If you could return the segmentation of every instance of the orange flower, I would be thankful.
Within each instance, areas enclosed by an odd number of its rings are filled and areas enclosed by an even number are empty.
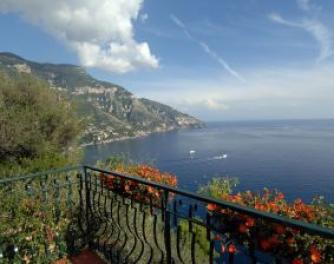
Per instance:
[[[321,263],[321,254],[318,249],[314,246],[311,246],[310,249],[310,256],[312,263]]]
[[[153,193],[154,191],[153,187],[149,186],[147,189],[149,193]]]
[[[234,201],[238,203],[242,203],[243,201],[243,199],[241,193],[237,193],[239,194],[234,195]]]
[[[258,202],[256,202],[255,205],[255,209],[260,210],[260,209],[262,206],[262,204]]]
[[[256,203],[255,205],[255,209],[262,211],[268,211],[268,205],[263,204],[259,203]]]
[[[268,203],[268,205],[271,211],[276,213],[280,210],[279,206],[274,202],[272,201]]]
[[[207,210],[211,211],[215,211],[217,209],[217,205],[215,204],[209,203],[207,206]]]
[[[291,236],[287,238],[286,241],[289,246],[293,245],[295,242],[295,241],[294,237]]]

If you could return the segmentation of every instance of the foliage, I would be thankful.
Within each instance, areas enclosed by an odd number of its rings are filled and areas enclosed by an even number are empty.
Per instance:
[[[239,244],[247,247],[251,246],[261,251],[274,253],[275,256],[289,259],[297,263],[333,263],[334,259],[334,242],[319,237],[306,234],[296,228],[292,228],[279,224],[270,223],[262,219],[257,219],[225,208],[221,208],[214,204],[208,204],[207,208],[211,213],[216,226],[222,233],[226,233]],[[285,200],[284,194],[276,190],[272,191],[266,189],[262,192],[257,193],[249,191],[233,194],[228,187],[234,185],[234,179],[214,179],[204,190],[214,193],[214,198],[218,198],[244,206],[254,208],[260,211],[277,214],[289,218],[325,226],[330,228],[334,228],[334,208],[330,205],[326,205],[322,198],[317,197],[312,204],[306,204],[300,198],[291,203]],[[222,192],[217,191],[220,187]]]
[[[192,225],[192,229],[190,232],[189,226],[189,222],[186,220],[181,219],[179,224],[180,226],[182,242],[184,244],[191,243],[190,239],[188,239],[189,234],[193,233],[196,234],[196,243],[198,246],[196,252],[197,257],[199,256],[202,258],[207,257],[209,254],[210,243],[207,238],[207,230],[205,227],[198,225],[194,223]],[[189,244],[188,248],[190,248]],[[187,246],[183,246],[185,247],[187,248]]]
[[[220,199],[222,194],[230,194],[233,192],[233,188],[237,186],[238,183],[239,185],[239,181],[238,179],[234,177],[233,178],[227,177],[223,177],[225,178],[213,178],[210,183],[205,186],[201,187],[200,188],[198,192],[212,197],[218,199]]]
[[[77,117],[74,110],[74,105],[68,102],[64,95],[60,94],[49,88],[47,84],[34,78],[28,74],[17,74],[14,78],[10,78],[6,75],[0,73],[0,158],[1,174],[6,175],[17,173],[22,173],[62,166],[79,156],[76,144],[82,128],[82,123]]]
[[[50,263],[67,255],[74,252],[72,244],[75,238],[72,229],[76,229],[76,237],[79,233],[76,222],[78,211],[78,204],[79,198],[78,191],[71,191],[77,184],[76,174],[71,171],[66,174],[57,174],[28,179],[27,181],[21,180],[16,181],[14,180],[4,184],[0,184],[0,251],[1,258],[0,263]]]

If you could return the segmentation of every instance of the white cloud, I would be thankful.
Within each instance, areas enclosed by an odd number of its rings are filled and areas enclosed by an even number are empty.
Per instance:
[[[285,19],[280,15],[276,13],[271,13],[268,17],[274,22],[287,26],[299,28],[304,30],[310,33],[314,38],[317,42],[319,46],[319,53],[317,58],[317,62],[320,62],[328,58],[333,55],[332,38],[331,32],[329,30],[324,24],[316,19],[312,19],[306,18],[299,22],[290,21]]]
[[[214,99],[210,98],[209,98],[205,100],[204,99],[203,104],[207,106],[207,108],[214,110],[223,111],[228,110],[229,108],[229,106],[218,101]]]
[[[283,68],[259,69],[250,70],[244,73],[247,79],[247,84],[238,81],[232,78],[222,80],[218,78],[203,79],[199,77],[190,79],[177,79],[173,78],[161,80],[161,82],[137,84],[147,88],[145,91],[140,93],[140,95],[154,100],[159,100],[163,102],[195,115],[203,119],[250,119],[273,118],[324,118],[333,117],[334,83],[334,65],[320,65],[316,67],[304,68],[291,68],[287,67]]]
[[[178,18],[175,15],[171,14],[170,17],[173,22],[180,28],[181,28],[187,37],[191,40],[197,42],[197,41],[190,33],[183,22]]]
[[[221,112],[222,112],[226,111],[230,109],[229,105],[213,98],[207,98],[203,99],[199,98],[195,99],[191,97],[187,97],[189,98],[184,98],[174,101],[174,105],[179,109],[187,109],[187,111],[192,111],[190,110],[195,108],[200,109],[204,109],[212,111]]]
[[[199,42],[199,43],[202,48],[210,57],[216,61],[227,71],[233,76],[241,81],[245,81],[241,75],[230,67],[228,63],[214,52],[205,42]]]
[[[230,67],[230,65],[221,57],[206,44],[205,42],[197,40],[189,31],[185,25],[179,18],[172,14],[171,13],[170,17],[173,22],[180,28],[181,28],[187,37],[191,40],[197,43],[201,47],[204,52],[208,54],[208,55],[225,69],[229,74],[238,79],[241,81],[244,81],[243,77],[236,71]]]
[[[329,30],[325,25],[320,22],[316,20],[311,20],[305,19],[303,22],[303,26],[305,30],[306,30],[313,35],[313,36],[319,44],[320,48],[320,52],[317,61],[320,62],[324,60],[333,55],[332,38],[331,34]]]
[[[302,27],[302,25],[297,23],[292,22],[284,19],[280,14],[276,13],[272,13],[268,15],[269,19],[273,21],[274,22],[289,26],[296,27]]]
[[[122,73],[134,70],[141,67],[158,68],[158,60],[151,52],[148,43],[144,42],[137,42],[134,38],[133,22],[138,19],[139,12],[143,4],[143,0],[56,0],[1,0],[0,5],[0,12],[12,12],[20,15],[29,22],[42,28],[47,32],[59,39],[76,51],[80,59],[81,63],[85,66],[101,68],[113,72]]]
[[[170,14],[170,17],[174,23],[178,26],[183,29],[186,29],[186,27],[184,23],[178,18],[173,14]]]

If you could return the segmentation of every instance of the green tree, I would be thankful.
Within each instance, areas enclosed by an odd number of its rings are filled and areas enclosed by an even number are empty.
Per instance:
[[[41,81],[28,74],[18,74],[10,77],[6,74],[0,73],[0,164],[2,168],[2,174],[21,169],[26,172],[49,167],[59,166],[72,162],[77,155],[77,144],[82,128],[82,121],[76,116],[76,112],[72,103],[67,100],[65,95],[57,92],[49,88],[47,83]]]

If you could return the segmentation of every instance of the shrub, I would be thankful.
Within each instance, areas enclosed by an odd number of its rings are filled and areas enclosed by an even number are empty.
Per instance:
[[[62,166],[77,157],[77,152],[76,144],[82,128],[82,122],[77,117],[74,110],[74,106],[61,94],[49,88],[47,84],[34,78],[28,74],[16,75],[12,78],[0,73],[0,159],[1,173],[7,175],[19,172],[24,173],[36,170],[46,169],[53,166],[57,167]]]

